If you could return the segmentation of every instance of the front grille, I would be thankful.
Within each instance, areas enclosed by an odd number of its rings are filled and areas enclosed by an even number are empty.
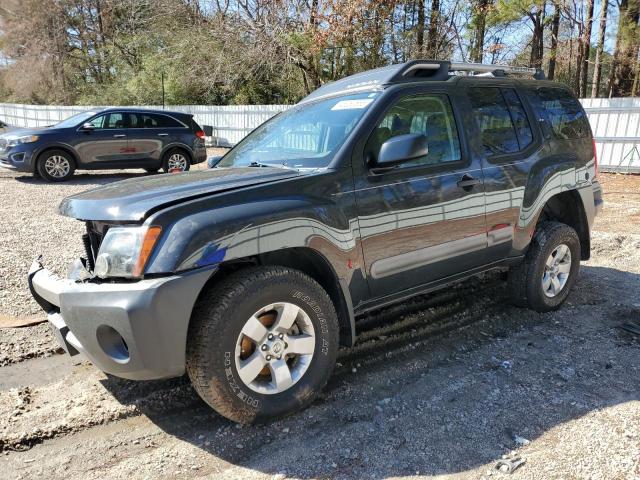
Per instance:
[[[99,224],[92,222],[86,222],[87,233],[83,234],[82,239],[87,259],[87,264],[90,270],[93,271],[95,264],[95,260],[99,251],[104,235],[109,227],[104,224]]]

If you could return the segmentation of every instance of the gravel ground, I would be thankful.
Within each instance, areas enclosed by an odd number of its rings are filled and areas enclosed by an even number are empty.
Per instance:
[[[239,427],[216,415],[201,402],[185,379],[150,382],[131,382],[106,376],[85,362],[74,366],[65,355],[26,359],[51,354],[54,346],[42,326],[0,330],[0,346],[8,366],[0,367],[0,470],[6,478],[241,478],[395,478],[399,477],[478,478],[508,477],[495,468],[503,456],[526,461],[511,477],[529,479],[551,478],[640,479],[640,338],[617,328],[623,321],[640,318],[640,228],[628,210],[640,206],[640,177],[634,177],[620,188],[620,177],[602,175],[608,207],[597,221],[591,261],[584,262],[576,288],[561,311],[541,314],[511,307],[505,301],[507,294],[498,274],[462,284],[455,289],[418,298],[360,320],[358,345],[340,352],[339,364],[323,396],[305,411],[266,426]],[[39,245],[30,232],[19,244]],[[6,256],[3,230],[0,265]],[[68,230],[57,233],[59,239],[72,238]]]

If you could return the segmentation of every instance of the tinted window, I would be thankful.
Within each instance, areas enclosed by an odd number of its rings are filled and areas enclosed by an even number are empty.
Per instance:
[[[460,147],[457,129],[449,100],[445,95],[420,95],[403,98],[390,108],[383,119],[370,137],[365,148],[366,157],[376,159],[383,143],[390,138],[405,134],[421,134],[426,136],[428,147],[428,155],[399,165],[402,167],[407,167],[419,165],[433,165],[460,160]]]
[[[501,93],[499,88],[470,88],[469,93],[474,115],[481,133],[481,141],[485,152],[488,156],[514,153],[519,150],[519,144],[517,135],[506,103]]]
[[[502,93],[508,105],[512,120],[515,127],[519,143],[520,151],[532,143],[533,137],[531,127],[522,104],[514,89],[502,89]]]
[[[165,115],[140,113],[131,113],[129,116],[129,124],[130,128],[166,128],[185,127],[179,122],[173,118]]]
[[[543,110],[551,126],[554,136],[561,139],[572,139],[589,137],[591,133],[588,120],[579,102],[568,92],[562,89],[545,87],[534,89],[534,102],[538,108]]]

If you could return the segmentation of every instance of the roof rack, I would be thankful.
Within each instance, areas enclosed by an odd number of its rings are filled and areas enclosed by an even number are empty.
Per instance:
[[[531,76],[535,79],[544,79],[544,72],[540,69],[525,67],[502,65],[472,63],[451,63],[448,71],[454,71],[475,72],[481,74],[492,74],[495,76],[504,76],[510,74],[515,74]]]
[[[405,63],[394,80],[398,81],[407,80],[412,77],[427,78],[435,80],[444,80],[450,76],[453,72],[466,72],[471,75],[475,75],[503,77],[513,74],[530,76],[536,79],[541,80],[545,78],[543,71],[539,69],[533,68],[503,65],[439,61],[420,60],[406,63]]]
[[[434,60],[415,60],[400,64],[395,64],[359,73],[324,85],[303,99],[301,103],[340,94],[361,92],[379,89],[386,85],[397,83],[423,81],[427,80],[434,81],[445,81],[453,77],[455,72],[464,72],[469,75],[503,77],[510,75],[522,75],[531,76],[538,81],[545,78],[544,73],[539,69],[502,65],[496,65],[473,63],[463,63]]]

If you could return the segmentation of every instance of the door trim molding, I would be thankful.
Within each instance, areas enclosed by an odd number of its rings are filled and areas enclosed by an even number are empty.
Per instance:
[[[398,255],[377,260],[371,265],[370,273],[372,278],[377,280],[388,276],[398,274],[405,271],[425,266],[434,263],[487,248],[488,244],[487,233],[481,233],[452,241],[408,252]]]

